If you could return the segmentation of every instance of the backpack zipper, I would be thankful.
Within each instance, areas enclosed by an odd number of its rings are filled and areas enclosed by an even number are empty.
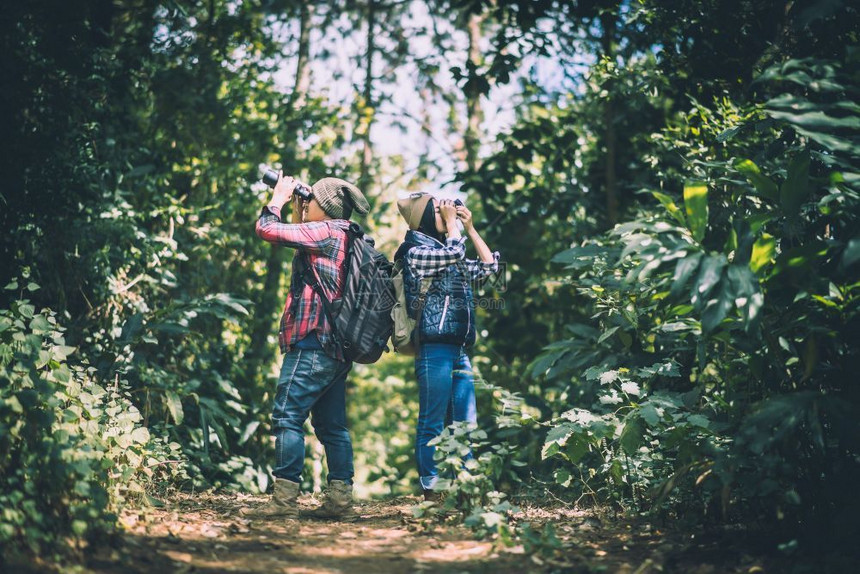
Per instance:
[[[470,305],[468,301],[466,302],[467,316],[467,329],[466,336],[468,337],[469,330],[471,327],[471,314]]]
[[[441,332],[443,324],[447,314],[449,303],[449,295],[445,295],[445,301],[443,309],[443,312],[439,323],[438,330]]]

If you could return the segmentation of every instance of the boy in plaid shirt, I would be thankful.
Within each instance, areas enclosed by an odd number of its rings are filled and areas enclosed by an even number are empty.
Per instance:
[[[293,193],[300,182],[291,177],[281,175],[268,204],[263,208],[256,225],[256,233],[262,239],[273,244],[296,249],[290,288],[279,328],[279,343],[284,356],[274,402],[272,425],[276,441],[276,457],[274,494],[270,502],[257,509],[243,509],[241,513],[251,518],[297,520],[299,516],[297,500],[304,461],[304,423],[310,414],[315,433],[325,449],[328,466],[328,483],[321,507],[310,513],[312,517],[355,520],[357,515],[352,505],[353,453],[346,420],[345,393],[346,378],[352,366],[333,339],[331,326],[320,297],[304,278],[310,274],[317,279],[325,296],[332,300],[341,295],[344,283],[349,221],[352,212],[367,213],[370,207],[360,190],[346,181],[335,178],[322,178],[311,187],[311,197],[305,202]],[[294,199],[292,223],[282,223],[281,207]]]

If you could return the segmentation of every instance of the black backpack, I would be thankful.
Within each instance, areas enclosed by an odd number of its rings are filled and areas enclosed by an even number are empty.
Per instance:
[[[359,363],[368,364],[376,362],[387,348],[394,326],[391,311],[396,301],[392,278],[393,264],[382,254],[375,249],[373,239],[366,235],[358,224],[350,223],[347,233],[347,252],[345,260],[345,279],[341,297],[330,302],[325,296],[311,267],[306,265],[302,278],[320,297],[332,328],[332,335],[336,344],[343,350],[346,359]]]

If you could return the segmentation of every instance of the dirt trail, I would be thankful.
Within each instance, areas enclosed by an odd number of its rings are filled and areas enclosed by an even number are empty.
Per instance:
[[[528,556],[521,545],[507,548],[489,541],[476,540],[471,531],[461,526],[446,526],[412,518],[411,508],[420,502],[416,496],[380,502],[364,502],[358,505],[360,520],[355,523],[325,522],[302,519],[298,532],[290,531],[283,523],[248,521],[239,516],[239,507],[263,502],[266,498],[243,495],[181,495],[168,500],[165,507],[125,513],[120,518],[126,530],[118,547],[98,549],[88,561],[88,571],[108,574],[133,572],[182,573],[236,572],[277,574],[463,573],[524,574],[530,572],[618,572],[624,574],[644,574],[660,572],[690,572],[700,574],[727,572],[764,573],[763,562],[737,548],[727,548],[725,537],[709,541],[662,531],[648,524],[617,521],[606,524],[592,512],[565,507],[524,509],[524,518],[535,524],[553,523],[558,537],[558,546],[547,554]],[[300,499],[305,509],[317,504],[308,494]]]
[[[522,572],[524,563],[530,562],[519,547],[500,551],[491,542],[475,540],[468,530],[461,527],[438,529],[428,532],[412,516],[410,509],[419,502],[418,498],[409,497],[383,502],[366,502],[357,506],[361,517],[357,523],[326,522],[301,519],[298,533],[292,532],[280,522],[247,521],[238,514],[238,507],[263,501],[263,497],[207,495],[199,498],[184,497],[173,500],[163,509],[151,509],[141,513],[126,513],[121,518],[127,530],[122,550],[100,553],[88,566],[95,572],[246,572],[303,574],[308,573],[347,573],[351,574],[432,572]],[[306,497],[308,509],[314,504]]]

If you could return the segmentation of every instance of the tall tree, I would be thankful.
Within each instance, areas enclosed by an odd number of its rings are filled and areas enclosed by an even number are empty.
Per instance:
[[[266,277],[262,290],[258,293],[252,325],[248,355],[248,373],[254,378],[271,359],[271,349],[266,342],[280,313],[279,305],[284,267],[291,252],[271,244],[266,261]],[[294,84],[288,99],[289,105],[285,115],[283,140],[284,144],[281,154],[281,164],[286,173],[294,173],[298,166],[298,152],[296,141],[301,123],[301,109],[307,100],[311,78],[311,70],[309,58],[311,44],[310,40],[314,10],[313,4],[303,1],[300,7],[298,45],[296,49],[296,67]]]
[[[603,115],[604,125],[605,163],[604,190],[606,202],[606,218],[608,226],[613,226],[618,222],[619,212],[619,202],[617,184],[617,150],[618,144],[616,126],[616,118],[613,99],[614,91],[611,79],[605,85],[606,95]],[[602,32],[600,57],[608,61],[612,61],[614,53],[615,32],[617,17],[617,4],[603,8],[599,18]]]
[[[358,186],[366,196],[372,197],[373,179],[372,169],[373,155],[372,129],[376,113],[377,103],[374,98],[374,61],[377,50],[377,21],[378,13],[376,0],[367,0],[365,15],[366,29],[364,71],[364,82],[359,111],[359,117],[360,135],[362,144],[360,168]],[[366,216],[357,213],[355,218],[363,223]]]
[[[479,153],[481,141],[480,134],[480,129],[483,118],[481,103],[482,91],[476,82],[468,83],[466,89],[467,125],[464,139],[467,170],[472,173],[477,170],[479,163]],[[469,70],[478,70],[482,64],[482,56],[481,47],[483,14],[469,13],[467,17],[468,45],[468,53],[467,66]]]

